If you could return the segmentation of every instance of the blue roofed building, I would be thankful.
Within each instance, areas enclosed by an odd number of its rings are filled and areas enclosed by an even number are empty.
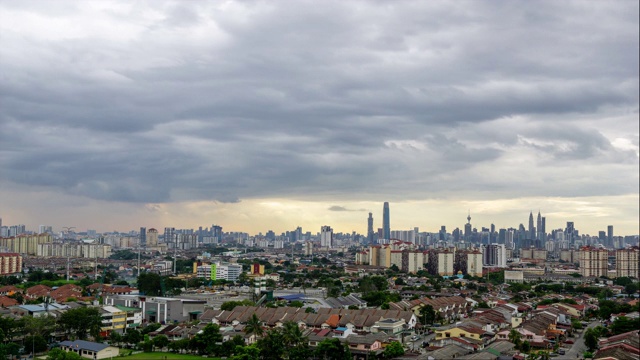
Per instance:
[[[110,359],[119,355],[119,348],[105,344],[81,340],[77,340],[75,341],[64,341],[60,343],[60,346],[63,351],[76,353],[82,357],[89,359]]]

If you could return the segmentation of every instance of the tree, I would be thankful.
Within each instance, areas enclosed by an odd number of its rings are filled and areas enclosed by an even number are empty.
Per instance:
[[[264,336],[257,341],[257,346],[260,350],[260,358],[264,360],[279,360],[284,358],[287,350],[285,343],[285,338],[281,328],[275,328],[266,332]]]
[[[12,340],[20,324],[12,318],[0,316],[0,329],[3,332],[0,332],[0,342],[8,341]]]
[[[158,348],[163,349],[169,345],[169,340],[166,335],[161,335],[158,335],[153,338],[153,345]]]
[[[33,335],[37,335],[41,336],[47,340],[50,336],[51,332],[53,332],[55,328],[56,322],[54,316],[40,316],[38,317],[28,316],[22,318],[22,325],[24,330],[26,334]],[[16,325],[20,325],[16,323]]]
[[[46,360],[82,360],[85,358],[83,358],[75,352],[68,352],[58,348],[56,348],[48,352]]]
[[[292,321],[288,321],[283,324],[282,330],[285,343],[288,347],[296,347],[306,345],[308,344],[306,335],[304,336],[297,323]]]
[[[112,331],[109,336],[109,340],[112,345],[116,346],[123,341],[123,336],[119,333],[116,331]]]
[[[230,311],[234,309],[235,307],[240,306],[253,306],[255,303],[250,300],[246,299],[245,300],[239,301],[229,301],[222,303],[220,309]]]
[[[143,340],[142,334],[138,330],[134,329],[129,329],[131,330],[127,330],[127,331],[123,338],[123,341],[129,344],[136,344]]]
[[[293,307],[295,307],[300,308],[304,306],[304,304],[303,302],[298,300],[293,300],[295,301],[291,301],[289,305]]]
[[[9,355],[12,360],[14,356],[16,357],[19,355],[20,351],[20,347],[17,343],[13,342],[8,342],[10,343],[2,344],[0,342],[0,359],[6,359]]]
[[[515,345],[516,349],[520,348],[521,344],[521,333],[514,329],[513,328],[510,332],[508,337],[510,342],[511,342]]]
[[[634,283],[630,283],[625,286],[625,292],[630,295],[637,293],[639,288],[638,284]]]
[[[244,331],[246,334],[254,334],[259,337],[263,335],[264,331],[262,327],[262,323],[255,313],[251,316],[251,317],[247,322],[245,326]]]
[[[255,344],[248,346],[237,346],[234,351],[234,355],[229,360],[254,360],[259,358],[260,350]]]
[[[424,322],[423,321],[423,325],[427,326],[429,324],[433,324],[435,320],[436,315],[435,310],[434,310],[432,305],[427,305],[420,308],[420,314],[421,318]]]
[[[631,331],[637,328],[638,324],[636,320],[631,319],[624,316],[621,316],[616,318],[612,324],[610,325],[609,329],[613,335],[616,335]]]
[[[591,351],[595,350],[597,348],[598,340],[598,331],[590,328],[588,329],[587,329],[584,335],[584,342],[587,347]]]
[[[524,341],[521,346],[521,351],[525,353],[527,353],[531,350],[531,346],[529,342],[528,341]]]
[[[172,341],[168,346],[171,352],[176,352],[180,353],[184,350],[188,349],[189,345],[189,339],[184,338],[186,339],[181,339]]]
[[[235,335],[229,340],[222,343],[221,349],[218,355],[228,358],[234,354],[238,346],[240,346],[241,347],[245,345],[244,338],[240,335]]]
[[[137,281],[137,285],[140,292],[148,296],[158,296],[162,295],[162,279],[160,275],[156,273],[141,273],[138,277]]]
[[[400,343],[396,341],[391,341],[385,348],[383,353],[386,358],[390,359],[404,355],[405,352],[403,347]]]
[[[91,335],[96,339],[99,335],[102,324],[102,318],[98,309],[94,307],[78,307],[80,308],[70,309],[63,313],[58,320],[58,324],[67,335],[75,338],[83,340],[87,339],[87,335]]]
[[[192,339],[190,343],[190,347],[195,350],[201,355],[217,354],[218,349],[219,345],[222,341],[222,337],[219,326],[215,324],[208,324],[205,328]]]
[[[329,338],[321,341],[317,346],[315,350],[315,356],[322,360],[346,360],[352,358],[350,351],[348,347],[341,344],[340,340],[337,338]]]
[[[43,336],[37,335],[33,336],[33,335],[24,338],[25,349],[30,352],[33,350],[35,353],[39,353],[47,350],[47,342]]]
[[[582,329],[583,327],[582,323],[577,319],[572,319],[571,322],[573,328],[576,329]]]

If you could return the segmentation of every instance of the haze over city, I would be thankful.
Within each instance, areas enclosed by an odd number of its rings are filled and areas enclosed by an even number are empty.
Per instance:
[[[368,213],[372,211],[377,228],[382,224],[382,202],[391,202],[391,228],[436,231],[444,224],[450,229],[464,225],[469,209],[475,226],[511,227],[526,222],[529,212],[543,211],[549,229],[562,228],[571,220],[582,233],[596,234],[614,224],[616,235],[639,234],[639,2],[322,2],[287,1],[270,2],[16,2],[0,2],[0,217],[4,224],[48,225],[105,231],[171,226],[187,228],[220,223],[226,231],[279,232],[300,227],[313,232],[328,224],[338,232],[365,232]]]

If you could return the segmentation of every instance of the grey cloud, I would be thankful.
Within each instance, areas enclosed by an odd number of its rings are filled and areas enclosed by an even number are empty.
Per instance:
[[[544,195],[552,193],[624,193],[637,184],[637,155],[613,147],[604,123],[585,128],[582,117],[638,108],[638,36],[637,3],[629,1],[614,5],[546,2],[542,4],[466,3],[456,8],[444,3],[407,2],[394,4],[326,2],[321,6],[297,2],[284,3],[238,2],[225,9],[214,3],[137,3],[124,18],[115,9],[109,16],[114,25],[144,24],[144,30],[126,37],[109,37],[88,26],[86,35],[52,40],[43,34],[25,34],[0,27],[1,101],[0,132],[0,179],[106,200],[156,203],[200,199],[232,203],[248,197],[286,196],[290,197],[327,196],[375,199],[429,197],[450,192],[489,192],[499,196]],[[580,162],[580,168],[565,164],[570,172],[587,178],[586,168],[617,166],[620,179],[590,178],[572,184],[556,175],[555,162]],[[33,12],[73,22],[78,9],[63,2],[68,14],[53,6],[2,4],[0,10]],[[532,167],[545,174],[546,184],[538,184],[528,176]],[[141,15],[148,5],[164,15],[151,20]],[[534,159],[530,164],[510,159],[517,151]],[[637,124],[625,123],[623,127],[637,133]]]
[[[328,208],[329,211],[344,212],[351,212],[356,211],[354,212],[359,212],[368,211],[365,209],[351,209],[341,206],[335,205]]]

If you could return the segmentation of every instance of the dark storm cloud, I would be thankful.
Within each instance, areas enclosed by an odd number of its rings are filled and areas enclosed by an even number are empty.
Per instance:
[[[637,183],[637,124],[631,116],[614,125],[593,118],[617,116],[638,108],[638,3],[627,1],[615,3],[571,2],[369,3],[365,2],[287,3],[242,2],[219,4],[206,2],[114,3],[109,6],[86,3],[1,3],[0,94],[0,162],[2,179],[100,199],[153,203],[201,199],[236,202],[248,197],[283,197],[419,198],[449,191],[487,191],[499,196],[547,195],[568,192],[589,195],[625,193]],[[592,179],[571,183],[554,171],[559,162],[575,175],[596,167],[616,167],[619,179]],[[635,145],[635,150],[618,148],[612,142],[617,138]],[[538,185],[528,172],[546,173],[545,185]]]

